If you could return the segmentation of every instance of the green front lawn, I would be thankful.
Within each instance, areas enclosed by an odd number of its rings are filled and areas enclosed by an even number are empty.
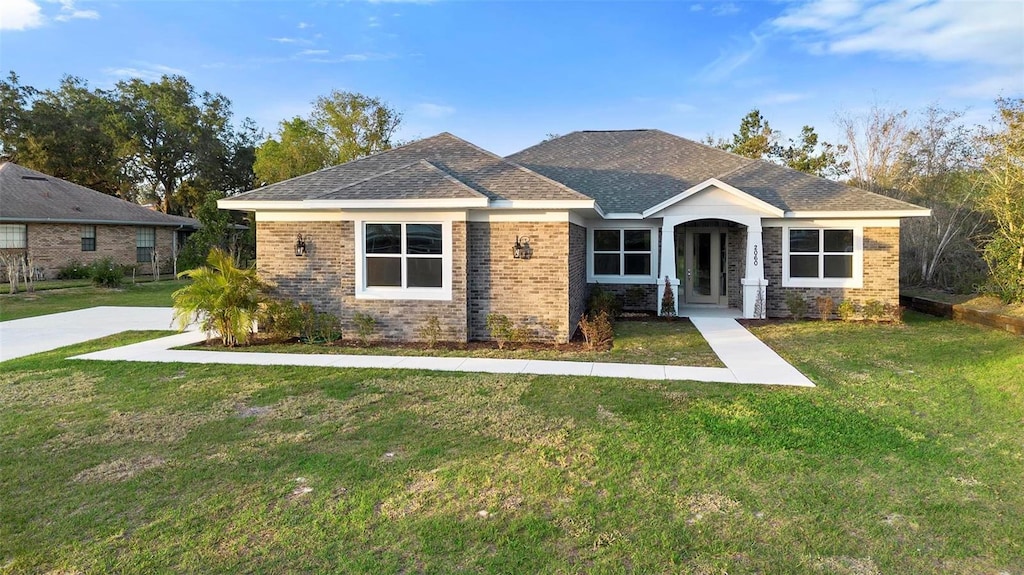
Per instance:
[[[47,290],[30,293],[21,292],[13,295],[8,294],[0,295],[0,321],[4,321],[50,314],[97,306],[122,306],[171,307],[170,293],[188,284],[187,280],[164,280],[166,281],[139,283],[134,285],[128,284],[119,289],[100,288],[91,286]]]
[[[282,353],[423,356],[442,357],[480,357],[491,358],[623,363],[710,367],[725,367],[696,328],[687,320],[661,321],[653,320],[617,321],[614,326],[615,336],[613,349],[606,351],[587,351],[582,345],[552,346],[506,344],[506,349],[498,349],[493,344],[448,346],[440,345],[430,350],[421,346],[398,346],[382,344],[371,344],[367,346],[282,343],[226,348],[221,347],[218,340],[214,340],[214,349],[221,351],[273,352]],[[206,346],[186,346],[186,349],[210,349]]]
[[[313,368],[63,361],[60,357],[144,337],[132,334],[5,363],[0,378],[0,572],[79,572],[600,573],[1024,573],[1024,346],[1020,337],[910,313],[904,326],[808,322],[771,324],[754,331],[820,385],[813,389],[564,377]]]

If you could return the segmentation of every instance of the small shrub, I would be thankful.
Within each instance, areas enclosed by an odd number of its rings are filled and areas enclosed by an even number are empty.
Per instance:
[[[819,313],[819,317],[822,321],[826,321],[830,318],[836,302],[829,296],[820,296],[816,298],[816,305]]]
[[[675,316],[675,296],[673,288],[667,275],[664,280],[664,291],[660,307],[660,312],[662,316],[671,317]]]
[[[512,322],[508,317],[502,314],[492,313],[486,317],[486,326],[492,338],[497,342],[499,349],[504,349],[505,344],[514,338],[515,332]]]
[[[878,300],[870,300],[864,303],[863,310],[864,316],[871,321],[878,322],[885,318],[886,314],[885,304]]]
[[[802,319],[806,316],[808,305],[803,295],[797,292],[791,292],[786,295],[785,302],[793,319]]]
[[[589,350],[606,350],[612,346],[614,334],[613,327],[606,311],[591,312],[590,316],[583,316],[579,323],[579,327],[585,338]]]
[[[83,264],[75,260],[71,260],[64,266],[58,269],[57,279],[62,280],[87,279],[91,277],[91,266]]]
[[[354,315],[353,320],[356,326],[357,337],[362,345],[367,346],[376,329],[376,319],[365,313],[358,312]]]
[[[419,330],[419,336],[427,344],[428,348],[432,349],[436,346],[442,335],[442,328],[439,318],[435,315],[428,316]]]
[[[261,331],[267,333],[276,339],[288,339],[299,336],[302,332],[302,311],[292,300],[270,300],[261,306],[257,318],[257,322]]]
[[[187,286],[172,293],[175,320],[182,330],[193,322],[199,322],[200,327],[208,334],[216,332],[220,335],[223,345],[232,347],[239,344],[247,344],[252,334],[254,321],[265,298],[264,294],[267,284],[260,279],[254,268],[239,268],[230,254],[221,250],[211,250],[205,266],[179,273],[178,278],[189,278],[193,281]]]
[[[338,317],[333,314],[326,312],[314,312],[310,323],[309,336],[304,340],[308,343],[329,343],[334,342],[342,338],[342,332],[341,323]]]
[[[124,277],[124,270],[122,266],[116,263],[110,258],[104,258],[93,263],[90,267],[90,277],[94,285],[101,287],[114,288],[120,287]]]
[[[612,318],[616,317],[623,307],[616,294],[602,287],[598,284],[593,288],[588,302],[588,306],[591,312],[597,312],[604,311]]]
[[[533,331],[526,327],[513,327],[510,336],[510,341],[517,343],[523,343],[535,339]]]
[[[837,315],[844,321],[850,321],[854,319],[857,313],[857,306],[853,301],[844,299],[839,304],[837,308]]]
[[[904,308],[900,307],[901,306],[886,303],[883,307],[884,318],[893,323],[901,324],[903,320],[903,316]]]

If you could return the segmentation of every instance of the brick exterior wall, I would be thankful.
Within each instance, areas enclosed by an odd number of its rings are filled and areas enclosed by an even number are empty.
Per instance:
[[[137,226],[119,225],[96,225],[96,251],[81,251],[81,224],[27,223],[27,250],[34,266],[42,269],[46,279],[56,279],[59,270],[73,261],[86,264],[108,257],[120,264],[136,267],[136,274],[152,274],[150,262],[136,263]],[[155,227],[157,249],[162,273],[174,271],[171,263],[174,228]],[[25,252],[21,249],[4,251]]]
[[[274,283],[277,296],[311,304],[318,310],[334,314],[342,321],[343,337],[350,338],[355,336],[354,316],[358,311],[376,318],[376,332],[374,338],[395,341],[417,341],[421,339],[419,332],[430,317],[437,317],[442,327],[442,340],[460,342],[467,341],[467,274],[466,223],[452,222],[452,301],[418,300],[370,300],[355,298],[355,235],[354,222],[273,222],[259,221],[257,225],[257,267],[261,277]],[[307,240],[308,256],[294,257],[295,238],[300,232]]]
[[[741,281],[745,274],[747,231],[745,227],[730,227],[727,232],[727,282],[728,304],[730,308],[742,309],[742,302],[743,294]]]
[[[541,340],[566,342],[574,328],[570,330],[570,300],[579,296],[579,269],[570,269],[570,239],[575,239],[575,250],[580,248],[582,230],[570,235],[571,224],[564,222],[469,222],[469,288],[468,299],[469,321],[469,339],[486,340],[492,339],[486,327],[486,316],[491,313],[503,314],[510,318],[515,326],[527,329],[534,338]],[[529,260],[513,259],[512,248],[517,236],[529,236],[533,255]],[[577,284],[571,297],[570,283]]]
[[[800,292],[808,303],[809,315],[818,314],[814,301],[818,296],[829,296],[838,301],[844,299],[853,301],[861,305],[870,300],[877,300],[883,303],[898,306],[899,302],[899,228],[863,228],[863,287],[858,289],[842,288],[782,288],[782,228],[764,228],[763,233],[766,277],[770,283],[767,290],[767,313],[769,317],[788,317],[790,313],[785,301],[787,293]]]
[[[568,336],[570,340],[578,327],[579,320],[585,312],[590,289],[587,283],[586,269],[587,265],[586,259],[587,255],[586,242],[587,233],[585,227],[569,223],[569,284],[568,288],[569,296]]]

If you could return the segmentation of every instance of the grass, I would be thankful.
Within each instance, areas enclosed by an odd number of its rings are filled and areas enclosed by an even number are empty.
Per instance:
[[[788,321],[755,328],[755,332],[819,384],[813,389],[588,378],[312,368],[62,361],[62,357],[153,336],[129,334],[3,363],[0,378],[0,572],[73,572],[620,573],[1021,573],[1024,569],[1024,425],[1024,345],[1009,334],[909,313],[903,326]]]
[[[91,286],[94,282],[90,279],[79,279],[41,280],[33,282],[34,291],[42,291]],[[145,283],[153,281],[151,275],[145,275],[134,278],[136,283]],[[10,294],[10,285],[5,281],[0,286],[0,294]],[[161,280],[174,280],[175,276],[172,274],[161,274]],[[18,286],[18,293],[24,293],[25,285],[22,281]],[[129,283],[132,281],[130,275],[124,279]]]
[[[91,286],[41,291],[29,294],[23,292],[13,295],[7,294],[0,297],[0,321],[4,321],[50,314],[90,307],[110,305],[125,306],[159,307],[171,305],[170,293],[188,284],[186,280],[170,280],[166,281],[141,283],[135,285],[127,284],[121,289],[100,288]]]
[[[447,348],[439,346],[433,349],[372,344],[365,347],[324,345],[295,343],[280,343],[225,349],[232,351],[320,354],[387,355],[448,357],[471,357],[625,363],[712,367],[725,367],[696,328],[688,320],[664,321],[616,321],[614,347],[607,351],[590,351],[578,346],[562,349],[527,346],[517,349],[516,343],[509,343],[505,349],[490,347]],[[186,346],[187,349],[210,349],[204,345]]]

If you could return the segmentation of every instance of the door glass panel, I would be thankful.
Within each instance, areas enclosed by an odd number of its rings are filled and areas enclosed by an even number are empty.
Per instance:
[[[711,233],[693,233],[694,245],[694,265],[693,292],[697,295],[708,296],[712,295],[712,275],[711,246],[712,238]]]

